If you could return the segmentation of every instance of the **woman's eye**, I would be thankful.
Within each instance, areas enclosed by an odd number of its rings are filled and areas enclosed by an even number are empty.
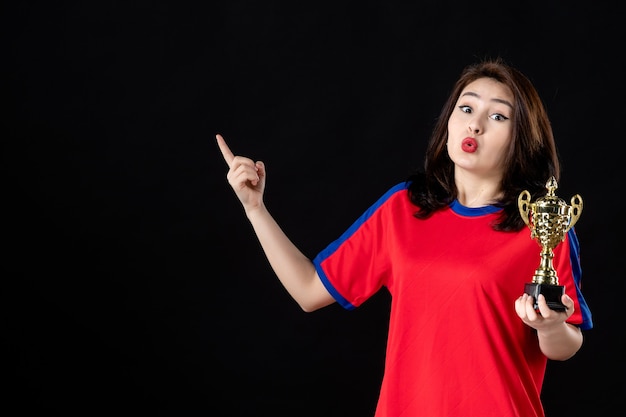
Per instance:
[[[471,113],[472,111],[471,107],[466,105],[462,105],[458,107],[462,112],[467,113]]]
[[[502,121],[509,120],[509,118],[501,114],[497,113],[490,115],[491,120],[492,119],[498,121]]]

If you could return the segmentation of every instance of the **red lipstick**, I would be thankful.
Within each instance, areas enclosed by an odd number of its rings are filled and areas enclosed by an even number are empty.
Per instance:
[[[462,142],[462,150],[468,153],[472,153],[476,151],[478,146],[478,145],[475,139],[470,137],[466,137]]]

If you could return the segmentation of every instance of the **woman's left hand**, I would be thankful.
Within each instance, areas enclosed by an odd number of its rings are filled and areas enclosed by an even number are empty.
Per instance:
[[[553,310],[548,306],[544,296],[540,294],[537,300],[538,310],[535,309],[533,297],[527,294],[524,294],[515,301],[515,309],[517,314],[524,323],[537,330],[543,330],[556,324],[560,324],[567,320],[574,312],[574,302],[567,294],[563,294],[560,301],[565,305],[566,310],[562,312]]]

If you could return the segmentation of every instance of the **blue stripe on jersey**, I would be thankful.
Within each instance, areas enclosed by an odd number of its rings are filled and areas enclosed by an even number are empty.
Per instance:
[[[580,245],[577,236],[573,227],[568,232],[569,243],[570,247],[570,261],[572,268],[573,279],[576,284],[576,290],[579,302],[579,307],[581,311],[582,318],[582,322],[579,326],[582,330],[587,330],[593,328],[593,323],[590,310],[581,292],[580,285],[581,285],[582,273],[580,262]]]
[[[501,210],[501,208],[493,205],[491,205],[480,207],[468,207],[464,206],[455,199],[449,206],[455,213],[468,217],[479,216],[487,214],[491,214]]]

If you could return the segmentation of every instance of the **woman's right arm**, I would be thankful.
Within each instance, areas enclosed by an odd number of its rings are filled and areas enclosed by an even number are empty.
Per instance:
[[[262,161],[254,161],[248,158],[234,155],[220,134],[216,136],[218,145],[229,168],[227,179],[243,206],[246,215],[252,226],[270,264],[278,278],[289,293],[304,311],[310,312],[328,305],[335,301],[323,284],[316,271],[312,261],[303,254],[289,239],[268,211],[263,201],[266,177],[266,170]],[[240,254],[242,258],[246,255]]]

